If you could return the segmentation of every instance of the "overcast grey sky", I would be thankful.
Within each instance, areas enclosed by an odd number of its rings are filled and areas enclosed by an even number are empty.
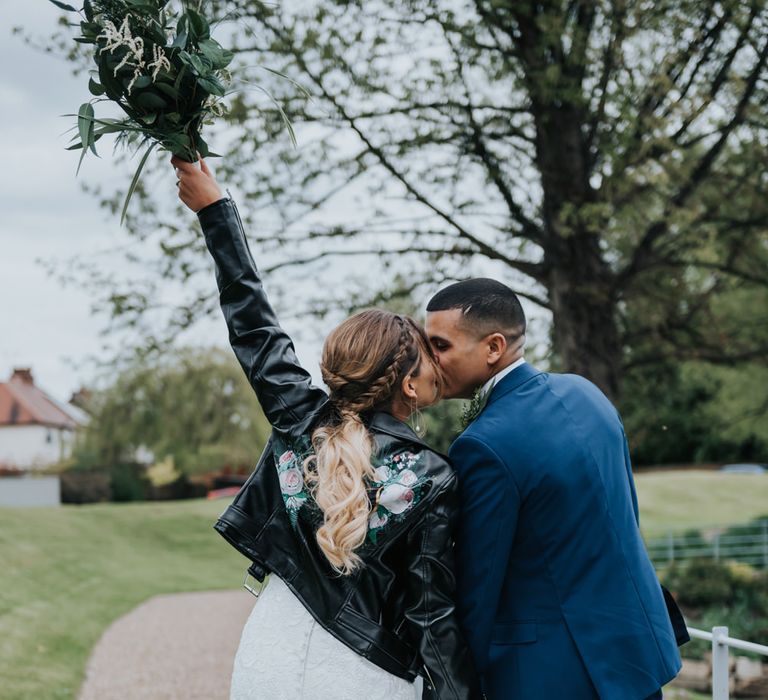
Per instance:
[[[101,160],[87,156],[76,179],[77,154],[65,150],[71,135],[63,133],[76,121],[59,115],[75,112],[89,97],[86,78],[72,76],[70,66],[62,59],[31,48],[11,28],[19,25],[42,39],[54,31],[60,12],[46,0],[0,0],[0,152],[4,161],[0,183],[0,381],[4,381],[15,367],[31,367],[38,384],[59,399],[68,399],[72,391],[92,380],[96,366],[87,358],[100,354],[104,340],[99,333],[107,326],[107,319],[91,313],[91,299],[79,286],[65,285],[40,260],[53,261],[55,270],[66,272],[72,259],[95,260],[118,275],[124,260],[117,247],[137,244],[122,233],[117,218],[100,209],[95,198],[80,189],[83,182],[106,184],[106,190],[124,186],[132,173],[114,170],[110,146],[100,149]],[[226,344],[226,330],[218,317],[205,329],[199,329],[196,336],[201,342]],[[298,356],[315,373],[320,340],[297,342]]]
[[[20,25],[43,37],[53,31],[60,12],[47,1],[0,0],[0,151],[3,161],[0,190],[0,379],[4,380],[15,366],[31,366],[38,383],[62,400],[90,376],[88,367],[72,367],[100,347],[99,330],[105,323],[91,315],[89,297],[80,289],[63,287],[37,259],[65,260],[117,245],[120,235],[119,225],[100,211],[95,200],[81,190],[81,183],[75,178],[76,156],[64,150],[69,137],[61,134],[75,122],[59,115],[75,111],[88,97],[86,82],[72,76],[66,62],[28,47],[20,36],[11,35],[11,28]],[[84,164],[80,177],[92,181],[113,178],[108,158],[93,160]]]

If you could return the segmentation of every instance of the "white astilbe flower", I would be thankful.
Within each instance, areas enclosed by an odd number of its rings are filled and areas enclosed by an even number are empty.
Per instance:
[[[96,39],[105,39],[105,46],[101,49],[113,53],[117,48],[124,47],[128,49],[124,57],[114,70],[112,74],[116,77],[119,70],[126,65],[134,68],[134,73],[126,91],[130,94],[136,81],[140,77],[142,68],[147,67],[143,58],[144,50],[144,40],[140,37],[133,37],[129,23],[129,16],[126,16],[119,29],[112,21],[107,20],[104,25],[104,30]]]
[[[212,115],[216,117],[220,117],[224,115],[227,110],[227,106],[223,102],[216,100],[210,100],[206,103],[205,107],[209,109]]]
[[[147,67],[153,69],[151,78],[154,83],[160,70],[165,69],[170,71],[171,67],[170,61],[168,60],[162,47],[156,44],[153,48],[153,61],[148,64]]]

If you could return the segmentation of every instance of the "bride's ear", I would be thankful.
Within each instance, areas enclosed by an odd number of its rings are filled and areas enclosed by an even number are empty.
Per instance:
[[[417,392],[414,384],[412,375],[408,374],[402,381],[401,386],[401,390],[403,395],[406,399],[413,400],[417,399]]]

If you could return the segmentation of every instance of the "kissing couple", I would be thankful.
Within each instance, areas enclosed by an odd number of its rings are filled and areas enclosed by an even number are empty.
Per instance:
[[[472,279],[438,290],[427,306],[426,330],[409,317],[376,308],[355,314],[334,329],[324,342],[320,369],[328,392],[313,385],[271,306],[233,201],[223,194],[204,161],[194,165],[174,158],[180,199],[197,215],[211,256],[230,343],[272,427],[272,435],[252,474],[214,528],[251,562],[249,575],[267,583],[246,622],[233,666],[231,700],[413,700],[417,698],[511,700],[643,700],[657,697],[681,667],[678,644],[685,640],[685,624],[672,600],[660,585],[641,539],[627,440],[617,411],[596,386],[580,376],[542,372],[523,359],[526,322],[518,297],[506,286],[491,279]],[[406,422],[413,413],[444,398],[468,398],[481,391],[477,414],[445,456],[432,449]]]

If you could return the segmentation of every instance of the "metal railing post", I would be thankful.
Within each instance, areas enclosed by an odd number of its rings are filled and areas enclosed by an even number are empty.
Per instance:
[[[726,640],[728,636],[728,627],[721,626],[712,628],[712,696],[713,700],[729,700],[729,648]]]
[[[762,538],[763,560],[763,566],[768,570],[768,520],[764,520],[762,524]]]

